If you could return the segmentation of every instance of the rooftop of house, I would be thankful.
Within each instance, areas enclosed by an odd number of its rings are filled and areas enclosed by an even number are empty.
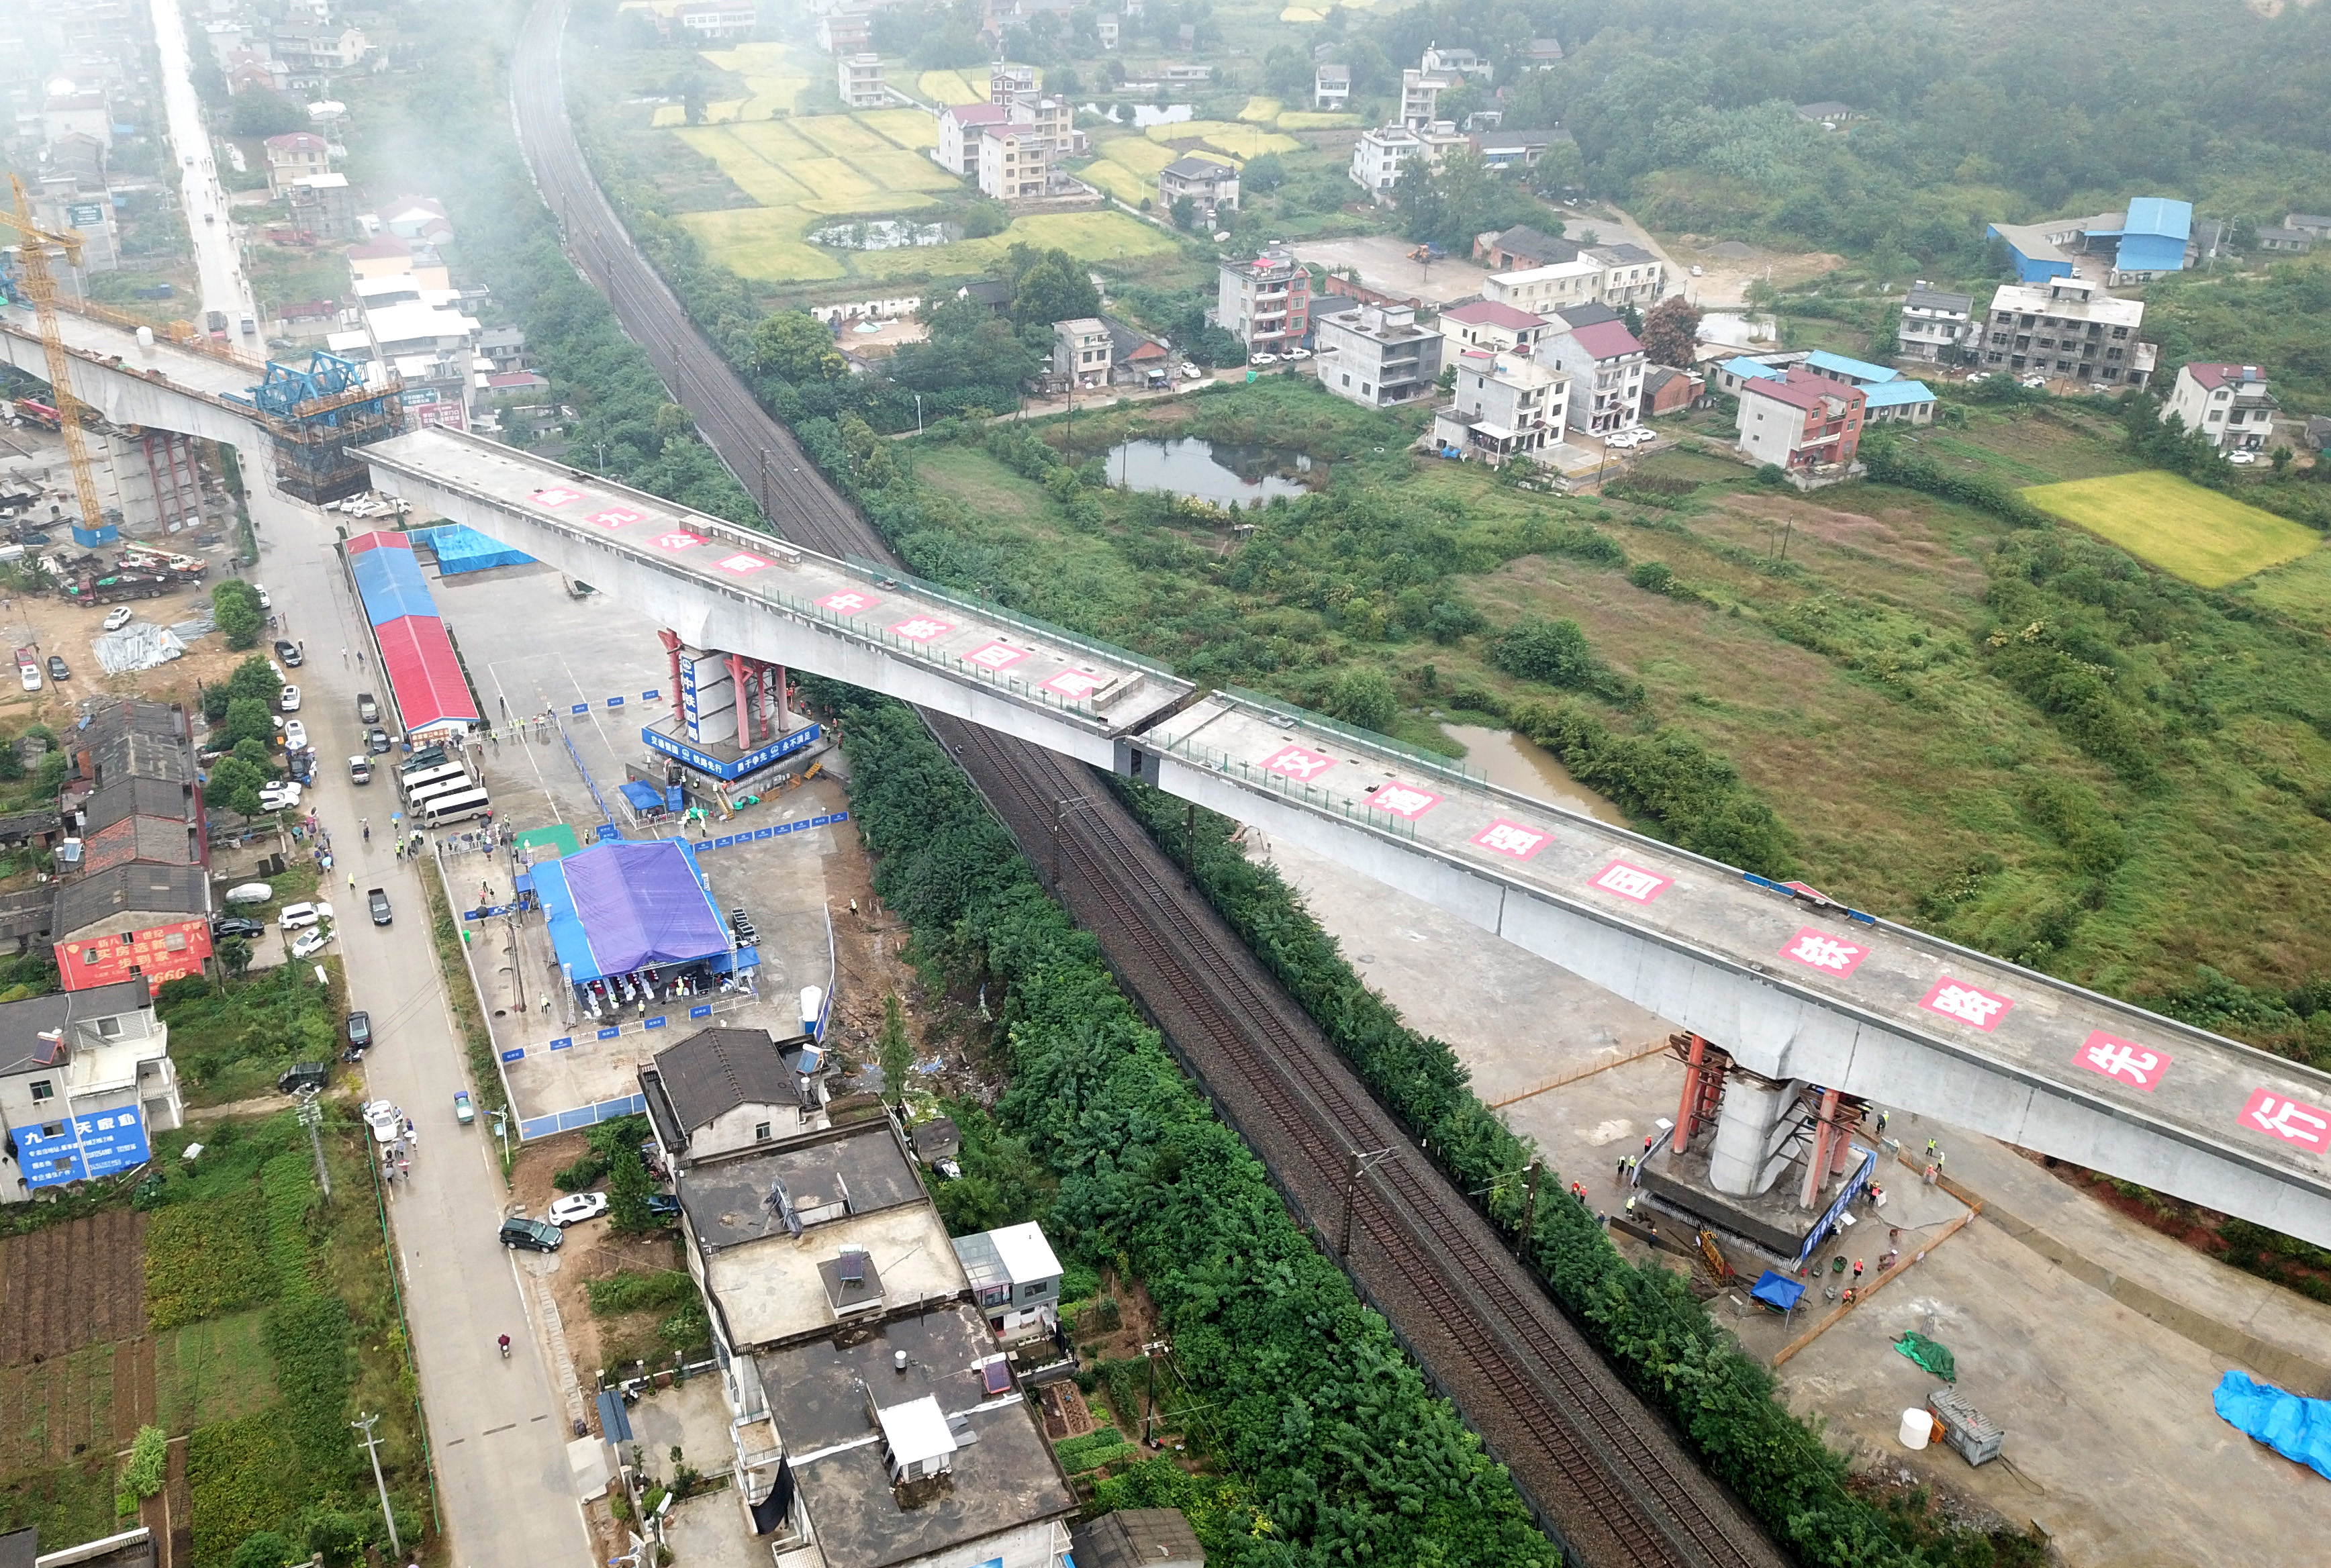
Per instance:
[[[1164,342],[1130,326],[1115,317],[1106,316],[1101,318],[1106,326],[1111,341],[1113,356],[1120,361],[1166,357],[1167,350]]]
[[[1742,395],[1765,397],[1802,410],[1826,410],[1832,403],[1849,410],[1858,404],[1866,405],[1867,396],[1862,389],[1796,367],[1791,367],[1783,381],[1754,380],[1743,383]]]
[[[1899,372],[1893,368],[1855,359],[1826,350],[1816,349],[1808,354],[1805,363],[1809,368],[1828,371],[1862,382],[1886,382],[1899,379]]]
[[[974,1289],[990,1284],[1016,1283],[1058,1278],[1063,1270],[1039,1224],[1028,1222],[954,1239],[953,1247]]]
[[[88,832],[95,833],[134,816],[148,816],[170,820],[182,824],[193,821],[196,813],[194,793],[189,785],[158,779],[133,777],[109,782],[88,795],[82,808]]]
[[[1023,1526],[1073,1515],[1078,1506],[1022,1393],[987,1397],[980,1369],[998,1353],[984,1317],[970,1307],[956,1305],[885,1322],[845,1346],[833,1335],[753,1357],[828,1568],[878,1568],[933,1555]],[[885,1462],[884,1436],[940,1447],[930,1404],[947,1433],[949,1477],[894,1487]]]
[[[703,1030],[653,1055],[656,1090],[674,1117],[682,1139],[725,1113],[747,1105],[796,1105],[801,1102],[802,1048],[814,1044],[804,1037],[780,1043],[766,1030],[716,1028]]]
[[[1973,297],[1969,295],[1913,287],[1906,297],[1906,307],[1909,309],[1931,310],[1947,314],[1967,314],[1973,308]]]
[[[1821,100],[1794,106],[1799,118],[1815,121],[1832,120],[1852,116],[1856,111],[1851,105],[1837,100]]]
[[[1548,235],[1527,225],[1516,225],[1496,235],[1490,243],[1498,250],[1548,262],[1575,260],[1581,249],[1577,243],[1564,238]]]
[[[1785,371],[1748,356],[1736,356],[1724,361],[1720,367],[1722,371],[1745,380],[1763,380],[1779,382],[1787,380]]]
[[[961,128],[1007,122],[1011,117],[1008,106],[985,103],[951,106],[944,112]]]
[[[1500,328],[1516,330],[1534,330],[1547,324],[1545,318],[1501,301],[1482,300],[1447,309],[1441,312],[1441,319],[1466,325]]]
[[[1193,155],[1182,157],[1165,166],[1161,173],[1184,180],[1214,182],[1235,181],[1240,174],[1237,168],[1215,160]]]
[[[311,132],[296,131],[268,138],[264,144],[271,155],[278,152],[322,153],[328,150],[328,145],[323,138]]]
[[[1613,359],[1645,353],[1643,346],[1627,328],[1622,321],[1612,320],[1571,327],[1569,335],[1583,350],[1598,360]]]
[[[90,780],[100,785],[134,776],[184,784],[193,780],[194,771],[184,714],[172,705],[125,698],[99,708],[66,744],[71,751],[87,751]]]
[[[57,1066],[67,1055],[64,1039],[47,1039],[77,1024],[152,1007],[152,999],[145,980],[133,978],[104,985],[23,999],[0,1004],[0,1076]]]
[[[2050,279],[2039,283],[2010,283],[1999,285],[1988,308],[1993,311],[2052,314],[2134,328],[2140,326],[2145,309],[2144,302],[2098,293],[2091,280],[2075,277]]]
[[[1621,311],[1599,302],[1591,301],[1584,303],[1561,307],[1554,314],[1561,325],[1575,328],[1623,320]]]
[[[2193,223],[2193,206],[2189,202],[2156,197],[2138,197],[2131,200],[2119,227],[2124,235],[2154,236],[2183,241],[2191,237]]]
[[[1389,345],[1400,344],[1440,336],[1436,328],[1421,326],[1415,319],[1415,309],[1408,307],[1362,305],[1358,309],[1316,318],[1315,326]]]
[[[707,1287],[739,1346],[781,1344],[832,1329],[842,1309],[958,1297],[966,1288],[963,1272],[911,1161],[886,1117],[849,1124],[693,1164],[675,1173],[676,1192],[704,1263]],[[861,1251],[880,1275],[883,1295],[871,1300],[842,1302],[820,1270],[849,1249]]]
[[[1922,383],[1911,380],[1896,380],[1863,388],[1866,407],[1871,409],[1913,405],[1936,401],[1935,393]]]
[[[1660,259],[1645,247],[1628,242],[1594,245],[1589,253],[1603,261],[1606,266],[1623,266],[1654,262]]]
[[[2203,386],[2213,390],[2223,386],[2254,385],[2262,391],[2266,384],[2266,374],[2260,366],[2232,364],[2196,362],[2186,365],[2183,369]]]
[[[89,930],[105,928],[127,916],[173,915],[198,917],[210,912],[206,876],[200,865],[134,862],[84,875],[57,888],[54,929],[62,941]]]
[[[1076,1526],[1071,1532],[1072,1554],[1078,1568],[1200,1568],[1207,1556],[1183,1512],[1171,1508],[1118,1509]]]
[[[1321,63],[1316,67],[1316,80],[1318,84],[1331,86],[1339,84],[1347,86],[1350,79],[1350,70],[1348,65],[1340,63]]]

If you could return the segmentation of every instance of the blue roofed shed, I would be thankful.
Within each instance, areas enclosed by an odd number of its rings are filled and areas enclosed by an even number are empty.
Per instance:
[[[2130,200],[2121,230],[2116,234],[2102,230],[2090,233],[2089,240],[2118,239],[2114,270],[2119,273],[2152,273],[2184,270],[2193,225],[2192,204],[2169,198],[2140,197]]]
[[[1816,374],[1859,386],[1868,386],[1900,379],[1899,372],[1889,367],[1855,359],[1825,350],[1814,350],[1808,355],[1804,363],[1805,368]]]
[[[1921,382],[1897,379],[1865,389],[1865,419],[1869,423],[1893,422],[1924,425],[1932,422],[1936,407],[1935,394]]]

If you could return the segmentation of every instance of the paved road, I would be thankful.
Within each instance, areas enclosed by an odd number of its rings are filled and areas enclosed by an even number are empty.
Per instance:
[[[343,915],[341,949],[353,1004],[370,1012],[376,1041],[364,1068],[369,1096],[395,1100],[418,1125],[411,1178],[392,1187],[392,1215],[453,1563],[470,1565],[588,1563],[594,1554],[566,1469],[566,1405],[555,1389],[519,1295],[511,1259],[494,1240],[505,1197],[486,1120],[463,1129],[452,1118],[452,1094],[469,1083],[434,960],[417,870],[393,859],[385,827],[395,796],[385,777],[360,789],[347,783],[345,758],[361,749],[354,693],[378,689],[376,665],[354,666],[362,617],[326,548],[328,515],[275,492],[252,495],[261,546],[258,576],[288,622],[283,634],[306,643],[302,717],[324,762],[311,799],[341,856],[329,893]],[[390,889],[395,923],[376,929],[361,910],[362,889],[377,885]],[[245,451],[245,474],[265,473],[265,451],[255,443]],[[505,1364],[494,1341],[509,1333],[517,1350]],[[378,830],[367,846],[358,829],[364,816]]]
[[[211,142],[189,71],[188,43],[177,0],[152,0],[172,156],[178,159],[181,193],[192,235],[200,280],[201,309],[224,311],[241,347],[257,350],[257,339],[242,337],[237,330],[242,315],[254,311],[251,289],[242,273],[234,227],[228,219],[227,196],[214,176]]]

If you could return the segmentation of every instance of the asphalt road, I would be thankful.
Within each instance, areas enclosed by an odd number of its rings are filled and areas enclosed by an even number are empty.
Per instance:
[[[257,575],[286,624],[279,634],[305,642],[307,662],[290,673],[303,689],[302,717],[321,758],[316,788],[309,795],[340,858],[328,881],[352,1004],[370,1012],[375,1042],[363,1067],[367,1098],[387,1098],[404,1108],[418,1128],[410,1176],[391,1185],[391,1213],[452,1563],[469,1565],[588,1563],[595,1554],[566,1468],[567,1418],[520,1296],[512,1259],[495,1240],[505,1198],[487,1118],[463,1128],[453,1118],[453,1094],[469,1083],[429,936],[419,869],[394,859],[385,826],[396,805],[394,784],[384,775],[362,788],[348,783],[345,758],[362,750],[354,694],[381,689],[376,664],[355,665],[364,618],[327,549],[332,516],[277,493],[254,489],[251,501],[262,552]],[[387,888],[395,917],[389,927],[374,927],[363,908],[363,890]],[[266,452],[255,442],[243,451],[246,475],[266,473]],[[515,1343],[511,1358],[501,1359],[495,1339],[506,1332]],[[366,817],[376,831],[367,845],[359,826]]]
[[[211,142],[189,71],[188,42],[177,0],[152,0],[172,157],[177,158],[181,194],[192,236],[200,280],[201,310],[220,310],[228,317],[230,334],[238,346],[255,354],[261,349],[257,339],[239,334],[240,317],[254,310],[251,288],[242,273],[234,227],[229,220],[227,196],[215,176]]]

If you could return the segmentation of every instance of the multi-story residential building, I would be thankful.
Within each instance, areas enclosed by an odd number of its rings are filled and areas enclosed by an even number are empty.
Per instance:
[[[1037,72],[1033,66],[997,62],[990,66],[988,83],[988,101],[994,106],[1008,107],[1018,95],[1035,91],[1037,88]]]
[[[982,193],[998,200],[1043,196],[1049,178],[1046,139],[1026,128],[1008,123],[983,126],[978,145],[978,185]]]
[[[1534,38],[1523,52],[1521,58],[1521,69],[1525,71],[1546,70],[1559,64],[1564,58],[1564,51],[1557,40],[1551,38]]]
[[[950,106],[942,112],[938,119],[939,143],[932,155],[942,166],[961,176],[976,178],[979,173],[978,148],[980,138],[985,128],[1005,124],[1011,116],[1009,107],[984,104]]]
[[[1118,47],[1121,33],[1121,20],[1116,14],[1103,14],[1095,20],[1096,39],[1103,50],[1114,50]]]
[[[1219,271],[1215,323],[1245,343],[1250,352],[1279,352],[1299,344],[1310,328],[1310,274],[1289,250],[1274,245],[1252,261],[1223,264]]]
[[[1099,318],[1074,318],[1053,323],[1054,339],[1051,364],[1053,375],[1088,387],[1104,385],[1109,380],[1113,361],[1113,338],[1108,324]]]
[[[68,79],[50,83],[52,90],[43,100],[41,118],[43,143],[52,145],[68,134],[78,133],[92,137],[109,151],[112,139],[112,117],[107,94],[101,89],[79,87]]]
[[[1779,381],[1761,377],[1745,382],[1739,394],[1736,424],[1738,448],[1755,462],[1775,465],[1801,480],[1833,480],[1847,477],[1855,461],[1867,396],[1861,388],[1793,366]]]
[[[113,984],[0,1004],[0,1202],[25,1202],[38,1190],[128,1171],[150,1159],[152,1135],[175,1129],[183,1123],[183,1098],[169,1055],[167,1025],[157,1017],[147,981],[134,975]]]
[[[1415,130],[1426,129],[1441,118],[1436,110],[1441,92],[1453,90],[1464,85],[1464,78],[1457,72],[1411,68],[1403,71],[1400,124]]]
[[[1969,332],[1973,296],[1933,290],[1920,282],[1908,292],[1897,326],[1898,356],[1941,365],[1957,362]]]
[[[1515,459],[1539,462],[1547,449],[1560,443],[1566,423],[1570,376],[1535,362],[1526,350],[1517,356],[1471,349],[1455,354],[1452,403],[1435,413],[1434,437],[1441,448],[1479,457],[1494,465]]]
[[[645,1106],[664,1167],[676,1171],[703,1161],[820,1131],[828,1126],[827,1059],[815,1039],[804,1035],[778,1042],[764,1029],[708,1028],[653,1055],[652,1064],[638,1070]]]
[[[1063,98],[1031,91],[1015,94],[1008,106],[1009,121],[1024,137],[1032,136],[1041,141],[1047,157],[1048,170],[1058,170],[1065,160],[1084,152],[1082,133],[1073,129],[1074,108]]]
[[[1185,198],[1194,202],[1204,222],[1212,227],[1219,214],[1232,212],[1238,208],[1240,185],[1238,168],[1221,162],[1194,155],[1176,160],[1161,170],[1158,178],[1160,205],[1170,209],[1175,202]]]
[[[1461,78],[1473,78],[1487,85],[1492,79],[1493,66],[1490,61],[1472,49],[1435,44],[1427,48],[1421,57],[1421,67],[1427,73],[1452,74]]]
[[[2138,339],[2145,303],[2102,294],[2095,282],[2069,275],[2033,284],[2001,284],[1976,330],[1984,369],[2141,388],[2148,382],[2155,365],[2155,347]]]
[[[975,1301],[1001,1342],[1008,1344],[1045,1331],[1057,1322],[1062,1269],[1038,1223],[1027,1222],[954,1239],[953,1249],[963,1266]]]
[[[880,55],[870,51],[840,56],[836,62],[838,91],[843,103],[852,109],[872,109],[881,107],[890,100],[883,79],[883,64]]]
[[[1414,308],[1367,305],[1320,318],[1318,327],[1320,384],[1337,394],[1365,406],[1380,408],[1414,401],[1432,393],[1441,370],[1444,338],[1436,328],[1418,325]]]
[[[283,62],[295,76],[310,79],[355,68],[371,48],[364,33],[344,24],[304,16],[289,18],[276,24],[269,39],[273,58]]]
[[[329,172],[329,149],[324,137],[303,131],[267,138],[264,144],[268,163],[268,177],[271,198],[282,199],[296,180]]]
[[[852,8],[838,8],[821,16],[818,23],[817,40],[820,48],[837,56],[859,52],[871,47],[871,17],[866,11]]]
[[[1648,352],[1622,321],[1613,319],[1583,325],[1568,324],[1539,339],[1535,354],[1540,364],[1571,376],[1566,421],[1572,429],[1602,435],[1639,424],[1642,382],[1648,364]]]
[[[2264,372],[2260,366],[2215,363],[2189,363],[2180,368],[2171,394],[2161,412],[2163,421],[2177,415],[2186,431],[2202,432],[2218,450],[2256,451],[2267,446],[2272,436],[2273,418],[2279,405],[2270,393]]]
[[[1348,106],[1351,93],[1351,77],[1348,63],[1322,62],[1315,68],[1314,109],[1321,111],[1340,112]]]
[[[1417,135],[1405,126],[1393,125],[1362,130],[1355,147],[1348,176],[1364,189],[1379,195],[1393,191],[1403,163],[1422,152],[1423,144]]]
[[[757,9],[754,0],[682,0],[673,16],[677,36],[698,44],[749,39],[758,24]]]
[[[1590,247],[1581,252],[1582,259],[1590,258],[1601,263],[1604,272],[1597,299],[1606,305],[1646,307],[1657,303],[1663,290],[1664,269],[1660,258],[1644,247],[1624,242]]]
[[[1497,354],[1518,352],[1527,355],[1538,338],[1556,328],[1547,318],[1498,301],[1485,299],[1442,309],[1439,317],[1440,331],[1451,340],[1450,356],[1469,350],[1480,350]]]
[[[1596,259],[1583,252],[1572,260],[1527,269],[1497,273],[1482,280],[1482,298],[1540,315],[1556,314],[1566,307],[1600,302],[1606,268]]]

